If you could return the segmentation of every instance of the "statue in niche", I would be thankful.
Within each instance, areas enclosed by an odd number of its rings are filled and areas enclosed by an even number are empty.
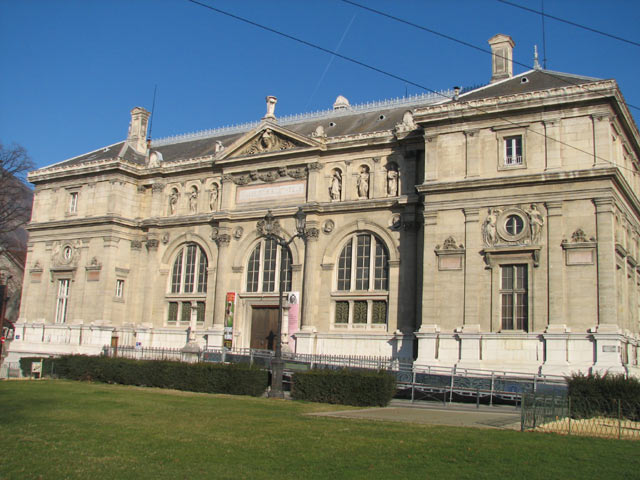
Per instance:
[[[396,165],[390,167],[387,173],[387,192],[389,196],[398,196],[398,176],[399,176]]]
[[[544,219],[541,213],[537,208],[537,204],[531,204],[530,208],[527,212],[529,216],[530,225],[531,233],[531,240],[533,244],[539,243],[541,232],[544,225]]]
[[[497,211],[493,209],[488,209],[488,214],[483,224],[482,229],[483,238],[485,245],[490,247],[494,245],[496,241],[496,233]]]
[[[333,175],[331,179],[329,191],[330,195],[332,201],[338,201],[341,199],[342,179],[341,175],[340,170],[336,169],[333,171]]]
[[[357,180],[357,189],[359,198],[368,198],[369,194],[369,170],[367,166],[362,166]]]
[[[196,213],[197,211],[197,207],[198,191],[195,185],[192,189],[189,199],[189,209],[190,213]]]
[[[169,204],[170,214],[172,215],[176,214],[179,195],[177,189],[173,188],[171,193],[169,196]]]
[[[210,211],[214,211],[216,210],[218,195],[218,188],[217,184],[213,183],[211,186],[211,190],[209,196],[209,203]]]

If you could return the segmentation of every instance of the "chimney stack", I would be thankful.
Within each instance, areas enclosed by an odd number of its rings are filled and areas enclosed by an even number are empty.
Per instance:
[[[127,141],[130,147],[134,149],[138,153],[145,156],[147,152],[147,135],[148,121],[151,113],[141,107],[136,107],[131,110],[131,121],[128,134]]]
[[[515,44],[510,36],[502,34],[497,34],[488,41],[491,47],[492,53],[492,72],[491,83],[513,77],[513,49]]]

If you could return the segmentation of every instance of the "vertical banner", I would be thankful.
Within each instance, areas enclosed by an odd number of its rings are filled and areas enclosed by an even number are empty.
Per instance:
[[[300,292],[289,292],[287,295],[287,301],[289,305],[288,316],[288,326],[289,346],[292,352],[296,351],[295,339],[292,338],[292,335],[298,332],[299,328],[299,318],[300,296]]]
[[[225,318],[224,322],[223,345],[226,349],[231,349],[233,345],[233,328],[235,312],[236,294],[235,292],[227,292],[226,297]]]

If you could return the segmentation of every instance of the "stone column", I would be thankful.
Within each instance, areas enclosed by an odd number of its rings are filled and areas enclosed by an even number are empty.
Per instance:
[[[565,308],[565,290],[564,285],[565,265],[563,251],[561,244],[563,237],[563,224],[562,213],[563,205],[561,201],[558,202],[547,202],[545,205],[547,212],[547,236],[548,282],[547,286],[548,290],[549,312],[547,331],[562,332],[566,331]]]
[[[155,297],[159,290],[156,286],[156,282],[158,278],[157,253],[159,242],[156,238],[148,238],[146,242],[147,255],[146,264],[146,272],[143,314],[143,321],[149,323],[153,322],[154,317],[154,313],[153,309]],[[161,291],[164,291],[164,285]]]
[[[320,192],[324,193],[322,189],[323,176],[322,173],[323,165],[318,162],[314,162],[307,165],[308,174],[307,181],[307,202],[321,201],[325,201]],[[344,187],[344,177],[343,179],[343,189]]]
[[[320,258],[318,258],[318,242],[319,234],[318,223],[315,221],[307,221],[307,236],[305,245],[303,275],[302,308],[300,322],[300,330],[307,329],[307,327],[317,327],[315,320],[317,313],[318,298],[320,287],[318,281],[320,277]]]
[[[465,218],[465,249],[466,247],[464,278],[464,318],[463,320],[464,328],[471,328],[479,332],[480,319],[478,314],[479,310],[480,279],[484,269],[481,256],[476,254],[482,250],[483,246],[481,242],[481,231],[479,223],[479,209],[475,208],[465,208],[463,211]]]
[[[478,135],[478,130],[469,130],[464,132],[466,145],[466,168],[465,177],[477,177],[479,174],[479,165],[480,161]]]
[[[437,135],[425,135],[425,157],[424,178],[424,182],[433,181],[437,180],[438,176],[437,171],[437,159],[438,137]]]
[[[164,216],[169,214],[168,207],[168,197],[166,197],[164,193],[165,185],[164,183],[157,182],[152,184],[152,191],[151,210],[150,217],[159,216]]]
[[[593,162],[594,166],[602,166],[604,167],[611,166],[612,156],[612,144],[610,118],[608,114],[593,114],[591,116],[593,127],[593,140],[594,144],[593,148],[594,156]]]
[[[215,240],[218,247],[218,251],[216,271],[214,310],[214,315],[213,322],[214,326],[222,326],[224,322],[226,303],[226,284],[225,279],[231,274],[230,269],[231,257],[228,250],[231,238],[230,234],[228,233],[229,229],[225,227],[219,227],[219,232]]]
[[[551,119],[543,121],[545,136],[545,170],[554,170],[562,167],[562,159],[560,149],[561,144],[560,141],[560,119]]]
[[[618,322],[617,315],[617,286],[615,248],[614,202],[613,198],[597,198],[593,200],[596,208],[597,259],[598,291],[598,329],[603,325],[617,326]]]

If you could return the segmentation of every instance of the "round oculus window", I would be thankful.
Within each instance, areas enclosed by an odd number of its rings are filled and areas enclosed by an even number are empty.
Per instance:
[[[516,236],[520,235],[524,229],[524,221],[522,217],[518,215],[509,215],[505,222],[505,230],[509,235]]]

